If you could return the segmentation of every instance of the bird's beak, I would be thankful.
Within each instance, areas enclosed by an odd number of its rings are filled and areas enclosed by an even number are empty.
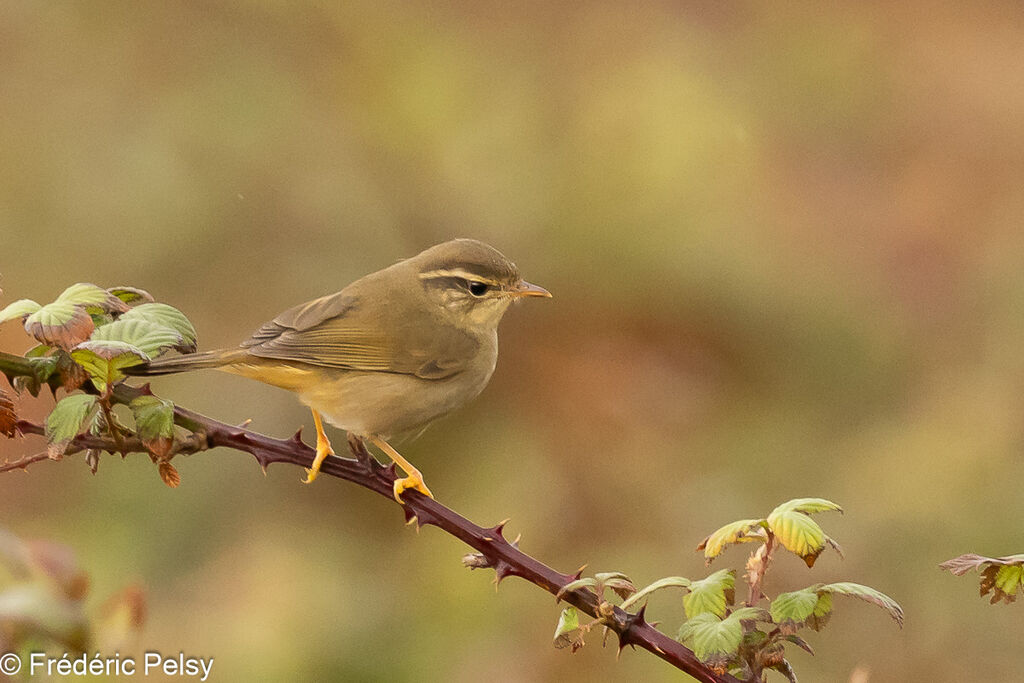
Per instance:
[[[529,283],[522,279],[512,291],[513,296],[518,297],[538,297],[551,298],[552,296],[549,291],[537,285]]]

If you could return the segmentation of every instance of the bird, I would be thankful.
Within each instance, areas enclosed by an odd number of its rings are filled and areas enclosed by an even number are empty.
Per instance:
[[[373,443],[406,473],[393,483],[393,496],[403,505],[403,492],[412,489],[433,498],[420,472],[388,442],[421,429],[478,396],[487,385],[495,369],[498,355],[497,329],[507,309],[517,299],[552,296],[548,290],[524,280],[515,264],[493,247],[478,240],[462,238],[444,242],[352,282],[338,292],[290,308],[263,325],[237,347],[157,359],[129,369],[132,375],[163,375],[202,369],[213,369],[249,378],[292,392],[311,410],[317,436],[314,462],[306,471],[305,483],[313,483],[325,458],[335,454],[324,428],[325,421],[361,441]]]

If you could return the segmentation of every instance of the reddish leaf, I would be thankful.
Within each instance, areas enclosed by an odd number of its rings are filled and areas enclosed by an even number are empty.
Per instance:
[[[42,343],[59,346],[68,349],[89,338],[95,327],[93,319],[83,306],[67,302],[54,302],[43,307],[28,317],[25,322],[25,330]]]
[[[168,462],[159,462],[159,473],[161,478],[167,486],[174,488],[178,487],[181,481],[180,476],[175,467]]]
[[[17,418],[12,400],[7,393],[0,389],[0,433],[7,437],[12,437],[16,435],[17,431],[16,425],[17,423]]]

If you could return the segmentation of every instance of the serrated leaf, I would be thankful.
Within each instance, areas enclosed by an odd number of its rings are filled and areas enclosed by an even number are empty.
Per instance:
[[[678,639],[693,650],[696,656],[703,661],[707,661],[711,657],[715,655],[732,655],[737,652],[743,636],[743,630],[740,621],[723,620],[711,613],[703,613],[687,620],[681,627],[678,634]]]
[[[186,316],[177,309],[169,305],[161,303],[146,303],[133,308],[121,316],[119,320],[145,320],[169,328],[177,333],[180,337],[180,342],[174,347],[183,353],[191,353],[197,349],[197,335],[193,326]]]
[[[730,618],[742,621],[760,621],[770,623],[774,623],[768,610],[757,607],[741,607],[732,611],[729,616]]]
[[[676,587],[690,589],[691,581],[684,577],[677,576],[660,579],[641,589],[635,593],[623,602],[620,607],[625,610],[657,591],[665,588]]]
[[[132,400],[129,405],[133,415],[139,437],[153,455],[160,457],[167,456],[173,444],[174,428],[174,408],[173,403],[151,395],[143,395]]]
[[[38,311],[42,306],[33,300],[27,299],[22,299],[11,303],[0,311],[0,323],[19,318],[23,318]]]
[[[108,292],[130,306],[146,303],[154,302],[156,300],[145,290],[128,286],[119,286],[117,287],[108,288]]]
[[[58,367],[59,358],[54,356],[41,356],[28,359],[30,365],[34,376],[41,383],[45,383]]]
[[[95,326],[91,317],[82,306],[67,302],[58,301],[46,305],[27,317],[24,324],[26,331],[42,343],[68,349],[89,338]]]
[[[565,584],[556,594],[556,601],[561,599],[565,594],[579,589],[588,587],[592,588],[596,586],[596,579],[591,577],[584,577]]]
[[[71,440],[81,431],[83,424],[97,403],[97,397],[89,394],[75,394],[64,398],[57,403],[46,420],[44,432],[49,442],[48,453],[51,458],[58,458],[63,454]]]
[[[730,523],[720,528],[704,539],[697,548],[698,552],[703,549],[705,557],[709,562],[718,556],[728,545],[736,543],[755,542],[763,541],[766,537],[762,526],[764,519],[746,519]]]
[[[962,575],[973,569],[978,569],[988,565],[1001,565],[1020,564],[1024,563],[1024,554],[1020,554],[1001,557],[988,557],[975,554],[965,554],[947,561],[939,565],[940,568],[947,570],[958,576]]]
[[[994,586],[996,590],[1000,591],[1007,596],[1007,602],[1011,602],[1015,600],[1018,589],[1021,585],[1022,573],[1022,567],[1018,565],[1006,565],[998,568],[994,581]]]
[[[17,416],[15,412],[13,400],[3,389],[0,389],[0,434],[7,437],[14,437],[17,433]]]
[[[622,599],[626,599],[637,590],[628,576],[620,572],[604,572],[595,574],[594,578],[602,591],[607,588],[612,590]]]
[[[88,372],[91,380],[99,391],[106,392],[108,385],[124,379],[123,369],[149,361],[150,357],[137,347],[122,341],[90,341],[80,343],[71,353],[71,357]]]
[[[159,323],[139,318],[129,318],[126,314],[116,321],[98,328],[91,334],[90,341],[118,341],[128,343],[142,351],[151,357],[157,356],[162,350],[180,345],[182,341],[181,335],[176,331]]]
[[[113,312],[122,312],[128,309],[127,304],[119,298],[106,290],[90,283],[77,283],[67,288],[57,297],[56,302],[75,304],[85,307],[88,313]]]
[[[893,599],[876,589],[860,584],[849,582],[828,583],[817,587],[818,592],[844,595],[860,599],[883,608],[898,625],[902,627],[904,619],[904,613],[902,607]]]
[[[175,467],[170,462],[160,462],[158,465],[159,474],[164,483],[171,488],[177,488],[180,484],[180,476]]]
[[[810,568],[826,545],[826,535],[820,526],[806,514],[794,510],[784,509],[780,506],[768,516],[767,521],[770,530],[785,548],[802,558]]]
[[[833,604],[831,593],[824,592],[819,595],[819,598],[806,624],[816,631],[819,631],[826,626],[831,617]]]
[[[690,591],[683,599],[684,609],[688,619],[708,613],[722,618],[726,613],[726,607],[733,602],[735,578],[734,571],[730,569],[724,569],[716,572],[703,579],[690,582]]]
[[[570,647],[572,652],[574,652],[584,645],[583,633],[580,628],[578,610],[574,607],[570,606],[562,610],[559,619],[554,636],[554,646],[559,649]]]
[[[679,630],[678,639],[692,649],[698,658],[706,662],[716,657],[730,659],[736,655],[744,635],[743,620],[765,620],[769,618],[766,611],[758,608],[742,608],[722,619],[711,613],[704,613],[688,619]]]
[[[83,367],[76,363],[68,353],[61,351],[55,356],[56,364],[55,368],[61,379],[61,385],[66,392],[70,393],[81,387],[90,377]]]
[[[804,625],[808,618],[812,615],[819,600],[819,594],[810,588],[780,594],[771,601],[770,612],[773,621],[781,627],[784,633],[792,633]]]

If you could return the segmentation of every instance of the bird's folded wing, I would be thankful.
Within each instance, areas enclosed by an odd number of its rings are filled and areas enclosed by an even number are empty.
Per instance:
[[[309,302],[289,310],[263,326],[248,340],[242,344],[250,354],[262,358],[304,363],[324,367],[407,374],[427,379],[442,379],[460,372],[475,354],[479,342],[466,333],[451,327],[422,331],[406,317],[393,315],[372,316],[359,305],[358,298],[336,294]]]

